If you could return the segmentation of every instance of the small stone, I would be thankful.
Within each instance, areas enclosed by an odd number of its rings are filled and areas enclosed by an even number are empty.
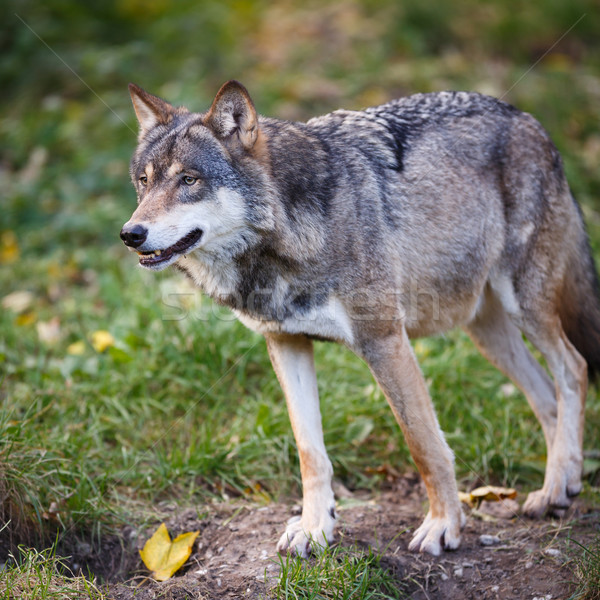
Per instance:
[[[562,555],[561,551],[557,549],[552,548],[548,548],[543,552],[548,556],[550,556],[556,558],[560,558]]]
[[[479,540],[480,544],[484,546],[490,546],[495,545],[500,543],[500,539],[498,536],[494,536],[486,534],[482,534],[481,536],[480,534]]]
[[[534,563],[531,561],[527,561],[525,564],[525,569],[529,569],[532,568]]]
[[[260,557],[261,560],[267,560],[268,558],[268,553],[267,551],[263,549],[261,552]]]
[[[461,567],[457,567],[453,572],[454,576],[458,578],[462,578],[463,576],[463,568]]]
[[[518,516],[520,510],[519,503],[513,499],[505,499],[498,501],[482,501],[479,507],[479,512],[497,519],[503,519],[508,520],[513,519]]]
[[[354,497],[354,494],[349,490],[339,481],[334,481],[332,485],[335,496],[337,498],[349,499]]]
[[[497,585],[490,587],[490,591],[493,593],[497,593],[499,590],[500,589],[498,585]]]
[[[77,554],[86,557],[90,556],[92,553],[92,547],[89,543],[83,542],[79,542],[77,545]]]

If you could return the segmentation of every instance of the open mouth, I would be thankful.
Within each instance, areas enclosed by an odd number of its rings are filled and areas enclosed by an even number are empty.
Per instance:
[[[168,248],[160,250],[160,249],[148,252],[137,252],[139,256],[139,261],[142,266],[153,266],[167,261],[174,256],[183,254],[201,239],[203,232],[199,229],[195,229]]]

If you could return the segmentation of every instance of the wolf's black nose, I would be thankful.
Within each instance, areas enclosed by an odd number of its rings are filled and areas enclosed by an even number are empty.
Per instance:
[[[126,245],[134,248],[138,247],[144,243],[148,234],[148,230],[144,226],[137,224],[131,226],[125,225],[120,232],[120,237]]]

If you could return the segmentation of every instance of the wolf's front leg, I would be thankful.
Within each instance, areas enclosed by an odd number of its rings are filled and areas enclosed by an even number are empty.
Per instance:
[[[290,521],[277,546],[278,552],[289,551],[305,558],[312,550],[316,550],[333,540],[333,531],[336,518],[334,497],[331,485],[332,467],[327,455],[324,443],[314,362],[312,342],[304,336],[271,335],[266,338],[270,358],[285,395],[291,422],[299,454],[303,491],[303,508],[301,517]]]
[[[453,456],[440,429],[426,385],[404,329],[399,326],[399,330],[379,339],[375,336],[369,336],[369,340],[364,343],[361,351],[383,391],[403,432],[413,458],[426,486],[430,506],[425,520],[415,533],[408,549],[439,555],[443,549],[456,549],[460,542],[460,530],[464,524],[464,517],[459,502],[453,466]]]

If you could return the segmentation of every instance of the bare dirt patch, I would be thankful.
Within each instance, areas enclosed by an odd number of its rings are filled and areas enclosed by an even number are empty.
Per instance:
[[[469,515],[460,549],[437,558],[409,553],[407,549],[411,534],[423,518],[425,503],[424,491],[416,475],[402,478],[390,489],[375,495],[363,493],[345,493],[339,504],[338,543],[349,546],[378,548],[383,554],[382,564],[392,571],[410,598],[455,600],[554,599],[568,598],[572,592],[574,579],[569,538],[585,543],[600,531],[600,511],[578,501],[563,519],[536,522],[517,517],[494,507],[489,507],[497,516],[488,515],[485,508]],[[165,521],[172,535],[196,529],[201,531],[193,553],[185,568],[169,581],[158,583],[145,578],[144,569],[133,546],[127,561],[131,569],[126,582],[109,584],[110,596],[118,600],[165,598],[175,600],[187,598],[213,599],[266,598],[280,571],[275,545],[287,519],[300,511],[299,506],[276,504],[266,506],[232,503],[210,507],[208,516],[200,519],[197,510],[174,511]],[[141,533],[131,545],[141,547],[151,530]]]

